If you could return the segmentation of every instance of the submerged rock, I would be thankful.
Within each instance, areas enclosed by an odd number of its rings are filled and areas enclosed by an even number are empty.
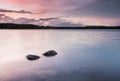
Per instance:
[[[36,55],[32,55],[30,54],[25,57],[29,60],[36,60],[40,58],[40,57]]]
[[[44,56],[49,57],[57,55],[57,52],[53,50],[49,50],[51,51],[46,52],[43,54]]]

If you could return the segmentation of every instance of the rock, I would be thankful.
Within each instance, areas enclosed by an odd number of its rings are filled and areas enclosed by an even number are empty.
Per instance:
[[[51,51],[46,52],[43,54],[44,56],[49,57],[57,55],[57,52],[53,50],[49,50]]]
[[[30,54],[25,57],[29,60],[36,60],[40,58],[40,57],[36,55],[32,55]]]

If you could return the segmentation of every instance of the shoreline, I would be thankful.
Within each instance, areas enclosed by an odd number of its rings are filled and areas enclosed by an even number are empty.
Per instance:
[[[21,24],[7,23],[0,23],[0,29],[120,29],[120,26],[91,26],[77,27],[60,27],[46,26],[41,26],[30,24]]]

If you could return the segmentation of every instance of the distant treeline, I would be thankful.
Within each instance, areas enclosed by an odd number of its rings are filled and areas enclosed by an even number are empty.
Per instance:
[[[0,29],[120,29],[120,26],[92,26],[78,27],[59,27],[45,26],[41,26],[30,24],[20,24],[6,23],[0,23]]]

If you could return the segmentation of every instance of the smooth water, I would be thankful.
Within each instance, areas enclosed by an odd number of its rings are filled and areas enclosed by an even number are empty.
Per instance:
[[[0,30],[0,81],[120,81],[120,30],[97,30],[93,29],[95,30]],[[57,51],[59,55],[52,57],[44,57],[42,54],[47,51],[53,49]],[[42,57],[38,60],[34,61],[29,61],[24,57],[28,54],[33,54],[41,56]]]

